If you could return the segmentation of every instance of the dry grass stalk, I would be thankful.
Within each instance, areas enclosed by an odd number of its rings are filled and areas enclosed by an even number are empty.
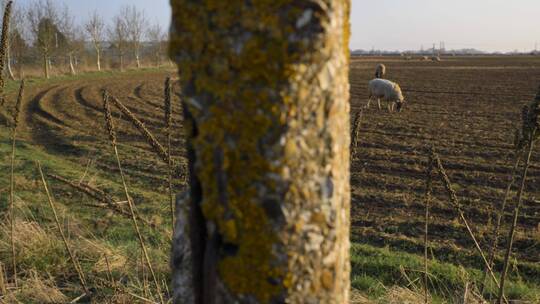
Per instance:
[[[117,206],[106,204],[82,204],[85,206],[98,209],[105,209],[110,210],[118,214],[127,218],[131,219],[131,213]],[[166,234],[170,234],[170,231],[164,230],[154,223],[144,218],[137,214],[136,216],[137,220],[141,222],[146,226],[159,231]]]
[[[429,300],[428,283],[428,239],[429,217],[429,209],[432,197],[432,190],[433,186],[432,183],[433,161],[433,149],[431,146],[430,151],[428,158],[428,164],[426,174],[426,181],[425,204],[425,216],[424,239],[424,292],[425,290],[424,299],[426,304],[427,304]]]
[[[13,116],[13,122],[11,136],[12,142],[10,164],[10,192],[9,197],[10,231],[10,235],[11,246],[13,275],[14,283],[16,287],[18,286],[17,277],[17,267],[15,246],[14,237],[14,223],[15,219],[14,212],[14,168],[16,145],[16,133],[19,122],[19,118],[22,105],[23,96],[24,92],[24,86],[25,82],[23,79],[21,82],[19,91]]]
[[[517,200],[518,200],[513,212],[513,219],[510,230],[508,240],[503,267],[501,274],[501,283],[499,287],[499,297],[498,304],[502,303],[502,297],[504,297],[504,286],[509,266],[509,261],[515,235],[515,231],[517,226],[517,221],[519,217],[519,212],[521,207],[523,194],[527,175],[530,164],[531,155],[534,147],[533,143],[531,141],[528,154],[526,159],[521,176],[521,182],[519,190],[518,189]]]
[[[110,101],[120,110],[143,136],[144,136],[148,143],[161,160],[168,164],[170,163],[173,170],[174,176],[181,177],[182,168],[172,159],[170,157],[166,150],[163,146],[138,118],[124,105],[116,98],[113,96],[109,96]]]
[[[144,297],[138,295],[126,290],[123,291],[126,293],[134,298],[135,298],[146,303],[150,303],[154,304],[155,302]]]
[[[142,254],[144,253],[140,254],[140,273],[141,273],[140,277],[142,277],[142,282],[143,292],[145,297],[148,297],[150,293],[149,288],[148,278],[145,267],[144,254]]]
[[[375,303],[371,301],[363,295],[357,290],[355,289],[351,289],[350,301],[348,302],[351,304],[372,304]]]
[[[118,151],[116,143],[116,136],[109,103],[110,99],[108,94],[105,90],[103,93],[103,103],[106,125],[114,152],[121,179],[129,209],[134,228],[138,238],[145,260],[150,272],[159,296],[161,304],[165,304],[161,290],[161,288],[153,269],[146,247],[144,240],[140,231],[131,197],[129,193]]]
[[[114,290],[116,290],[116,283],[113,276],[112,271],[110,264],[109,259],[107,254],[105,254],[104,257],[106,263],[107,271],[107,278],[110,282],[111,286],[113,286]]]
[[[168,187],[171,219],[172,231],[174,231],[175,220],[174,217],[175,212],[174,211],[173,184],[173,175],[172,152],[171,147],[172,125],[172,91],[171,78],[167,77],[165,82],[164,95],[164,115],[167,137],[168,178]]]
[[[166,293],[170,299],[171,292],[170,294],[170,291],[168,285],[170,284],[163,279],[162,282],[162,284],[165,288]]]
[[[0,291],[2,295],[6,295],[7,294],[6,279],[4,270],[3,263],[0,262]]]
[[[516,135],[516,149],[520,150],[528,146],[531,141],[535,141],[540,136],[540,132],[536,132],[539,127],[538,116],[540,109],[540,87],[538,92],[534,101],[527,105],[523,107],[522,112],[522,126],[520,131]]]
[[[91,186],[85,183],[76,183],[68,180],[60,176],[52,174],[47,174],[47,176],[58,181],[63,183],[84,194],[85,194],[103,204],[98,205],[92,204],[84,204],[87,206],[95,208],[105,208],[113,211],[120,215],[125,216],[130,218],[131,216],[130,212],[125,210],[118,205],[113,198],[108,195],[103,191],[97,188]],[[162,229],[153,223],[137,214],[137,219],[143,223],[144,225],[160,231],[165,233],[169,233]]]
[[[91,166],[92,166],[95,159],[89,159],[85,168],[85,170],[79,181],[79,184],[83,182],[87,175],[89,171]]]
[[[116,147],[117,143],[117,139],[113,121],[109,103],[110,102],[110,98],[109,94],[105,91],[103,91],[103,102],[104,100],[103,108],[105,117],[106,127],[109,138],[110,141],[113,147]]]
[[[360,110],[360,111],[356,113],[351,134],[351,159],[355,159],[354,158],[356,154],[356,150],[358,145],[361,122],[363,114],[363,110]]]
[[[513,219],[509,233],[503,269],[501,273],[501,283],[499,287],[499,294],[497,303],[501,304],[504,297],[504,287],[508,270],[510,257],[514,239],[521,206],[529,167],[534,146],[539,134],[538,129],[540,126],[540,120],[539,116],[540,112],[540,87],[534,101],[524,108],[522,114],[522,129],[521,133],[522,137],[519,141],[518,149],[527,146],[527,155],[522,170],[520,184],[517,195],[517,201],[513,213]]]
[[[36,270],[30,270],[28,274],[28,278],[23,282],[19,293],[21,297],[32,303],[71,303],[69,299],[62,293],[60,289],[55,283],[53,279],[40,277]],[[8,303],[22,303],[14,297],[8,300]]]
[[[166,128],[170,129],[172,126],[172,91],[171,78],[167,77],[165,81],[164,94],[164,114]]]
[[[122,298],[121,300],[117,299],[114,298],[118,296],[118,292],[129,296],[138,300],[143,301],[141,302],[136,302],[139,303],[150,303],[155,304],[156,302],[142,296],[136,294],[127,289],[126,287],[113,281],[114,282],[105,281],[104,284],[108,287],[114,289],[116,293],[113,298],[114,300],[110,303],[132,303],[132,301],[128,301]],[[166,302],[169,303],[171,302]]]
[[[500,229],[502,221],[510,193],[515,181],[516,173],[518,169],[519,164],[521,160],[521,153],[516,149],[515,161],[509,181],[505,193],[503,201],[501,207],[498,212],[497,217],[496,223],[494,229],[492,238],[492,243],[490,248],[488,261],[490,266],[493,267],[496,254],[497,254],[499,237],[500,237]],[[482,280],[482,284],[480,294],[484,294],[488,272],[485,268]]]
[[[80,300],[86,296],[86,293],[85,293],[81,295],[80,295],[69,302],[70,303],[76,303],[80,301],[78,300]]]
[[[166,163],[169,163],[169,158],[166,150],[163,146],[155,137],[137,117],[122,103],[118,99],[113,96],[109,95],[109,101],[119,109],[129,120],[136,128],[146,139],[148,143],[153,149],[156,154]]]
[[[474,244],[477,251],[480,255],[483,261],[485,266],[489,273],[493,281],[498,288],[500,286],[491,266],[489,264],[484,253],[479,244],[465,216],[458,199],[455,191],[452,186],[449,178],[446,172],[438,155],[433,151],[433,157],[437,166],[437,169],[442,180],[445,188],[448,194],[450,200],[458,212],[459,216],[461,220],[465,226]],[[508,301],[505,297],[505,302],[508,303]]]
[[[114,199],[108,195],[103,191],[97,188],[91,186],[85,183],[76,183],[69,180],[63,177],[53,174],[47,174],[47,176],[55,180],[63,183],[70,186],[75,189],[103,203],[108,204],[114,205]]]
[[[390,288],[386,294],[381,300],[381,303],[390,304],[416,303],[422,303],[422,295],[410,289],[397,286],[393,286],[395,287]]]
[[[13,1],[8,1],[5,7],[4,12],[3,18],[2,31],[0,43],[0,71],[3,71],[0,74],[0,105],[4,105],[4,93],[5,81],[3,72],[6,59],[6,55],[8,51],[9,31],[10,20],[12,8]]]
[[[86,294],[89,294],[89,290],[87,286],[85,278],[84,273],[78,261],[74,255],[70,247],[59,220],[53,200],[51,194],[49,190],[42,170],[41,164],[38,161],[37,165],[41,178],[42,183],[48,199],[49,205],[53,213],[55,221],[66,250],[67,251],[74,268],[78,275],[81,284]]]

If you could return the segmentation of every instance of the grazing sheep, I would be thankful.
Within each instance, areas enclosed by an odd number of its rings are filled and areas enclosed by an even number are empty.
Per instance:
[[[430,59],[435,62],[440,62],[441,60],[440,56],[434,56]]]
[[[381,109],[380,99],[382,98],[388,102],[388,108],[389,112],[394,112],[394,106],[397,105],[397,110],[401,113],[402,107],[405,102],[400,86],[397,84],[388,80],[382,79],[374,79],[369,82],[368,87],[368,91],[369,99],[366,108],[369,108],[370,103],[372,98],[375,97],[377,98],[378,104],[379,109]]]
[[[386,68],[384,64],[378,64],[376,68],[375,77],[375,78],[380,79],[384,78],[384,77],[386,73]]]
[[[428,61],[429,60],[428,56],[423,56],[422,59],[424,61]]]

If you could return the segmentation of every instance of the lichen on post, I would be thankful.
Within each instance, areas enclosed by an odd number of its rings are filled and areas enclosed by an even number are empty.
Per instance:
[[[189,209],[189,230],[192,270],[194,303],[347,303],[349,290],[349,230],[350,220],[349,155],[350,137],[349,116],[348,49],[350,0],[197,1],[172,0],[173,18],[171,33],[170,56],[178,65],[183,98],[190,177]],[[174,303],[185,303],[184,299],[176,298]]]

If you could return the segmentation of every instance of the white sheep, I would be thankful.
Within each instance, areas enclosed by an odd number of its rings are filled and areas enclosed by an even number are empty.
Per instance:
[[[369,82],[368,87],[368,93],[369,97],[368,102],[366,108],[369,108],[372,97],[377,97],[378,105],[379,109],[381,109],[380,98],[388,102],[388,110],[393,113],[394,109],[394,106],[397,105],[397,110],[401,112],[402,107],[405,102],[401,89],[399,85],[391,81],[384,79],[374,79]]]
[[[386,73],[386,68],[384,64],[378,64],[376,68],[375,77],[376,78],[384,78],[384,77]]]

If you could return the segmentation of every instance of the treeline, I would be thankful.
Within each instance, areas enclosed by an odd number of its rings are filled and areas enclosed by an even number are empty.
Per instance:
[[[11,79],[21,78],[25,75],[36,74],[49,78],[52,73],[62,74],[69,73],[76,75],[80,70],[124,69],[129,67],[160,66],[164,63],[169,62],[166,56],[166,47],[169,33],[163,29],[158,22],[150,23],[143,11],[132,5],[123,6],[111,20],[106,20],[95,11],[86,18],[76,18],[69,9],[65,3],[59,5],[49,0],[34,0],[23,6],[18,1],[14,3],[10,20],[9,39],[5,66],[6,72]],[[8,0],[0,0],[3,8]]]

